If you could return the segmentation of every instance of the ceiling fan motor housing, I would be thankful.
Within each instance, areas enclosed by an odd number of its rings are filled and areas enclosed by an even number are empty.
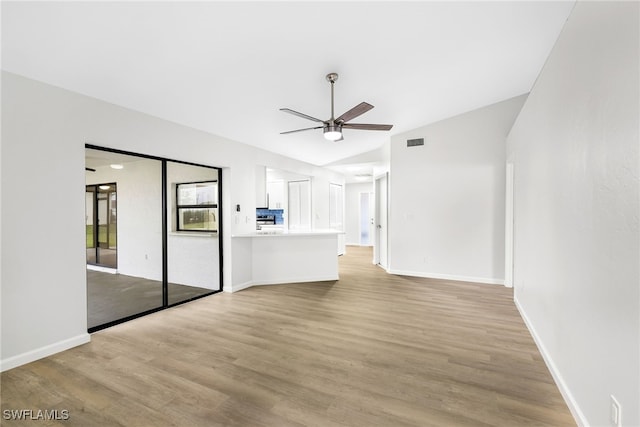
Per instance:
[[[326,139],[332,140],[334,141],[338,140],[342,138],[342,126],[338,125],[339,124],[326,123],[323,129],[323,133]]]

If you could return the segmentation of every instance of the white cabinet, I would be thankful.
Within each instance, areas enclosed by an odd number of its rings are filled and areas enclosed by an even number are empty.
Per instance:
[[[274,181],[272,182],[267,182],[267,189],[268,209],[286,209],[286,204],[284,186],[284,181]]]
[[[266,168],[265,166],[257,165],[255,169],[256,201],[256,208],[263,208],[267,207],[267,195]]]
[[[303,181],[292,181],[288,183],[288,199],[289,209],[288,213],[289,217],[288,225],[290,230],[311,229],[311,192],[310,181],[307,180]]]

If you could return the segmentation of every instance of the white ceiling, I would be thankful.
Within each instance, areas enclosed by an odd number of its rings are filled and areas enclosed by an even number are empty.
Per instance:
[[[139,157],[132,156],[100,150],[86,148],[85,151],[85,167],[93,169],[101,168],[110,166],[112,164],[120,164],[125,165],[129,163],[138,162],[146,159]]]
[[[322,166],[380,148],[394,134],[404,132],[432,122],[528,92],[538,74],[575,2],[571,1],[551,2],[378,2],[248,2],[2,2],[2,69],[205,131]],[[395,124],[390,132],[346,130],[344,142],[327,142],[319,130],[280,136],[282,131],[314,126],[313,122],[278,111],[284,106],[326,120],[330,114],[330,87],[324,76],[331,71],[340,74],[336,89],[336,116],[365,100],[376,107],[352,122]]]

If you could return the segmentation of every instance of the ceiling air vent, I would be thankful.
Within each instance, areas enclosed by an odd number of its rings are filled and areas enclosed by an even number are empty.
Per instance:
[[[408,139],[407,142],[407,147],[423,146],[424,144],[424,138],[419,138],[417,139]]]

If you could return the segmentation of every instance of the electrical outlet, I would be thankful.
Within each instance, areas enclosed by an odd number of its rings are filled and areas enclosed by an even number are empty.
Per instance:
[[[622,416],[621,411],[621,407],[619,403],[612,394],[610,397],[610,422],[613,427],[622,427],[622,421],[621,423]]]

